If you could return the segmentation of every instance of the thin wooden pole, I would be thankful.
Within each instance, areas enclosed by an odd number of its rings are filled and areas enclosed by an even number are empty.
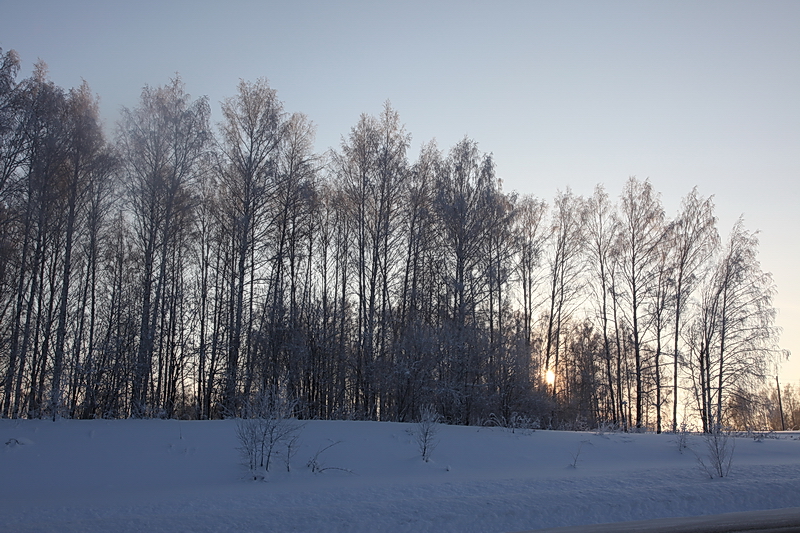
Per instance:
[[[785,421],[782,403],[780,388],[779,379],[776,374],[776,381],[778,397],[779,408],[781,417],[781,426],[782,431],[786,431],[785,425]]]

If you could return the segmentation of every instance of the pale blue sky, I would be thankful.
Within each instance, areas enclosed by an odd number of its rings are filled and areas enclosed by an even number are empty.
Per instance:
[[[748,229],[761,229],[761,266],[774,274],[778,289],[779,324],[785,328],[782,345],[796,354],[783,370],[782,379],[800,384],[800,243],[800,2],[553,2],[437,2],[81,1],[0,0],[0,47],[19,51],[26,76],[38,57],[49,63],[52,80],[63,87],[78,86],[84,78],[98,95],[111,134],[121,106],[135,106],[143,84],[162,85],[178,71],[193,96],[208,95],[215,112],[221,99],[234,94],[239,79],[267,78],[289,111],[301,111],[318,125],[317,151],[336,145],[363,113],[377,114],[385,100],[390,100],[413,137],[413,159],[420,144],[434,138],[446,149],[467,134],[479,142],[482,149],[494,153],[505,188],[551,200],[557,190],[568,187],[586,195],[600,182],[616,197],[628,176],[649,177],[673,216],[681,199],[696,184],[702,194],[714,194],[723,236],[743,212]]]

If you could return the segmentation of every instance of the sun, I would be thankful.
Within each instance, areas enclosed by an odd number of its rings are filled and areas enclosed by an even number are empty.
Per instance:
[[[555,375],[553,371],[551,370],[547,370],[545,378],[546,378],[546,382],[547,384],[552,386],[554,384],[555,380]]]

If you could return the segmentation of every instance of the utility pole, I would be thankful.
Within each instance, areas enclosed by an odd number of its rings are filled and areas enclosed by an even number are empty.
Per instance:
[[[779,380],[776,374],[776,380],[778,399],[779,407],[781,418],[781,430],[785,432],[785,420],[782,406],[782,402],[780,388]]]

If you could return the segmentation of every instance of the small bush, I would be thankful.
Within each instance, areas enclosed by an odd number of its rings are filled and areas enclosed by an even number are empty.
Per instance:
[[[677,446],[680,453],[682,454],[685,449],[688,449],[688,441],[690,433],[687,423],[684,420],[676,430],[675,435],[675,442]]]
[[[491,413],[483,425],[508,429],[513,433],[519,432],[528,435],[541,427],[538,419],[533,419],[525,415],[513,412],[508,418]]]
[[[619,432],[620,430],[618,425],[612,422],[606,421],[600,421],[597,426],[595,431],[595,435],[600,436],[605,436],[606,433],[612,433]]]
[[[302,425],[291,417],[295,404],[277,395],[269,393],[263,393],[245,405],[243,417],[237,420],[236,433],[245,465],[255,477],[258,470],[263,468],[265,472],[269,472],[273,460],[282,448],[286,449],[287,470],[291,469],[289,463],[296,450],[297,442]]]

